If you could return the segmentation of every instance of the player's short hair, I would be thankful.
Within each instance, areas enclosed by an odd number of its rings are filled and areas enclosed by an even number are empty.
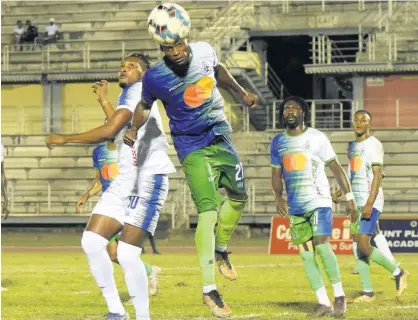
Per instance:
[[[366,110],[362,109],[360,110],[358,110],[355,112],[353,117],[355,117],[358,113],[362,113],[366,114],[370,117],[370,121],[372,121],[372,116],[370,112]]]
[[[282,125],[283,123],[283,118],[284,108],[286,104],[290,101],[294,101],[301,108],[304,113],[304,120],[305,124],[308,122],[309,118],[309,107],[305,100],[303,98],[296,96],[291,96],[283,100],[279,106],[279,121]]]
[[[134,53],[127,57],[133,57],[137,58],[143,62],[147,71],[150,68],[151,64],[151,57],[147,55],[145,55],[141,53]]]

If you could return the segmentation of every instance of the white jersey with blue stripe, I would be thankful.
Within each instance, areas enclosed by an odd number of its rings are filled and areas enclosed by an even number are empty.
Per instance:
[[[167,174],[175,172],[175,168],[167,154],[168,148],[167,138],[164,132],[162,121],[158,108],[158,106],[155,102],[152,106],[148,121],[137,131],[137,139],[132,147],[124,144],[123,139],[128,127],[126,127],[116,136],[115,143],[118,145],[119,159],[118,163],[119,167],[119,176],[129,178],[133,175],[136,177],[134,173],[161,174]],[[125,108],[133,113],[141,99],[142,93],[142,82],[138,82],[125,87],[119,96],[117,109]]]

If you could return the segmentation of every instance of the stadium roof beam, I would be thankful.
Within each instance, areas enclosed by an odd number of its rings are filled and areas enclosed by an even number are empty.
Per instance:
[[[406,72],[418,72],[418,63],[354,63],[333,63],[331,64],[304,64],[305,73],[310,74],[339,74],[362,73],[392,73],[397,72],[401,73]]]

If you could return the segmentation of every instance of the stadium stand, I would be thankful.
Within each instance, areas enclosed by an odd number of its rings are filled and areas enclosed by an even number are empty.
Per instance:
[[[272,215],[275,211],[270,185],[269,141],[277,130],[276,103],[290,94],[281,80],[262,57],[256,43],[250,43],[249,39],[261,32],[275,32],[282,35],[309,30],[318,34],[312,37],[312,64],[304,67],[307,73],[325,74],[356,69],[360,72],[369,70],[388,71],[380,65],[391,63],[395,67],[401,63],[416,61],[417,50],[415,37],[417,17],[410,13],[418,8],[414,2],[377,2],[295,1],[284,0],[280,1],[186,1],[182,3],[192,18],[193,31],[192,38],[210,41],[220,57],[243,86],[249,88],[260,96],[262,107],[250,111],[251,122],[257,130],[273,129],[269,132],[247,132],[251,127],[244,114],[239,120],[243,132],[234,134],[234,139],[245,166],[251,199],[246,215]],[[121,58],[138,50],[156,58],[160,56],[157,46],[151,41],[145,27],[148,13],[156,5],[155,1],[103,1],[91,3],[80,1],[2,1],[2,81],[20,83],[31,81],[41,82],[42,77],[52,80],[73,81],[92,81],[104,78],[113,80]],[[43,99],[39,97],[40,85],[25,96],[30,96],[37,90],[36,98],[23,104],[14,95],[2,108],[2,131],[8,134],[2,138],[6,148],[6,167],[10,181],[13,215],[44,214],[74,214],[76,199],[85,191],[93,176],[90,146],[69,146],[48,150],[44,144],[44,134],[55,127],[49,127],[51,120],[40,107]],[[414,190],[418,185],[418,137],[417,130],[388,130],[376,132],[386,149],[385,212],[411,213],[418,202],[418,193]],[[63,35],[60,46],[55,45],[28,47],[19,52],[13,44],[13,28],[17,20],[31,19],[42,33],[44,26],[51,17],[55,18]],[[72,100],[62,106],[61,128],[63,132],[83,131],[96,125],[100,122],[90,114],[98,109],[80,109],[91,103],[80,104]],[[180,171],[172,177],[170,197],[164,210],[173,213],[173,205],[183,212],[195,212],[185,187],[183,175]],[[345,131],[337,130],[328,132],[341,162],[346,165],[346,145],[352,134]],[[350,52],[344,51],[344,42],[339,42],[332,37],[339,33],[359,34],[359,41],[354,41]],[[178,161],[172,148],[170,153],[178,169]],[[229,104],[235,103],[236,96],[230,95],[227,100]],[[330,128],[317,120],[317,128]],[[358,107],[352,99],[350,112]],[[324,118],[323,114],[318,112],[317,119]],[[388,117],[382,117],[382,123],[387,123]],[[342,116],[335,121],[343,123]]]
[[[5,164],[7,169],[11,199],[12,215],[26,215],[35,214],[50,215],[75,214],[75,204],[94,178],[91,159],[93,146],[69,146],[59,147],[49,150],[44,145],[45,136],[3,136],[3,142],[6,148]],[[413,213],[418,203],[418,130],[379,130],[374,133],[383,143],[385,150],[385,164],[384,171],[387,176],[384,180],[385,213]],[[252,198],[246,212],[247,216],[275,214],[275,204],[270,185],[271,174],[269,152],[270,142],[275,133],[271,132],[243,132],[233,134],[233,139],[243,161],[247,182]],[[163,213],[170,214],[173,207],[182,208],[190,205],[190,200],[184,197],[184,176],[181,170],[171,176],[169,197]],[[343,131],[326,131],[343,166],[347,165],[346,148],[352,132]],[[169,153],[178,170],[180,165],[172,145]],[[334,189],[336,184],[330,172],[327,171]]]

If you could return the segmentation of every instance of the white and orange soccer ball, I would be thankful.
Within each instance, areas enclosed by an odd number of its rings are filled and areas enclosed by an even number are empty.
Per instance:
[[[148,30],[153,39],[160,44],[172,44],[187,37],[189,33],[191,25],[190,18],[186,10],[180,5],[173,3],[165,3],[159,5],[152,10],[148,18]]]

